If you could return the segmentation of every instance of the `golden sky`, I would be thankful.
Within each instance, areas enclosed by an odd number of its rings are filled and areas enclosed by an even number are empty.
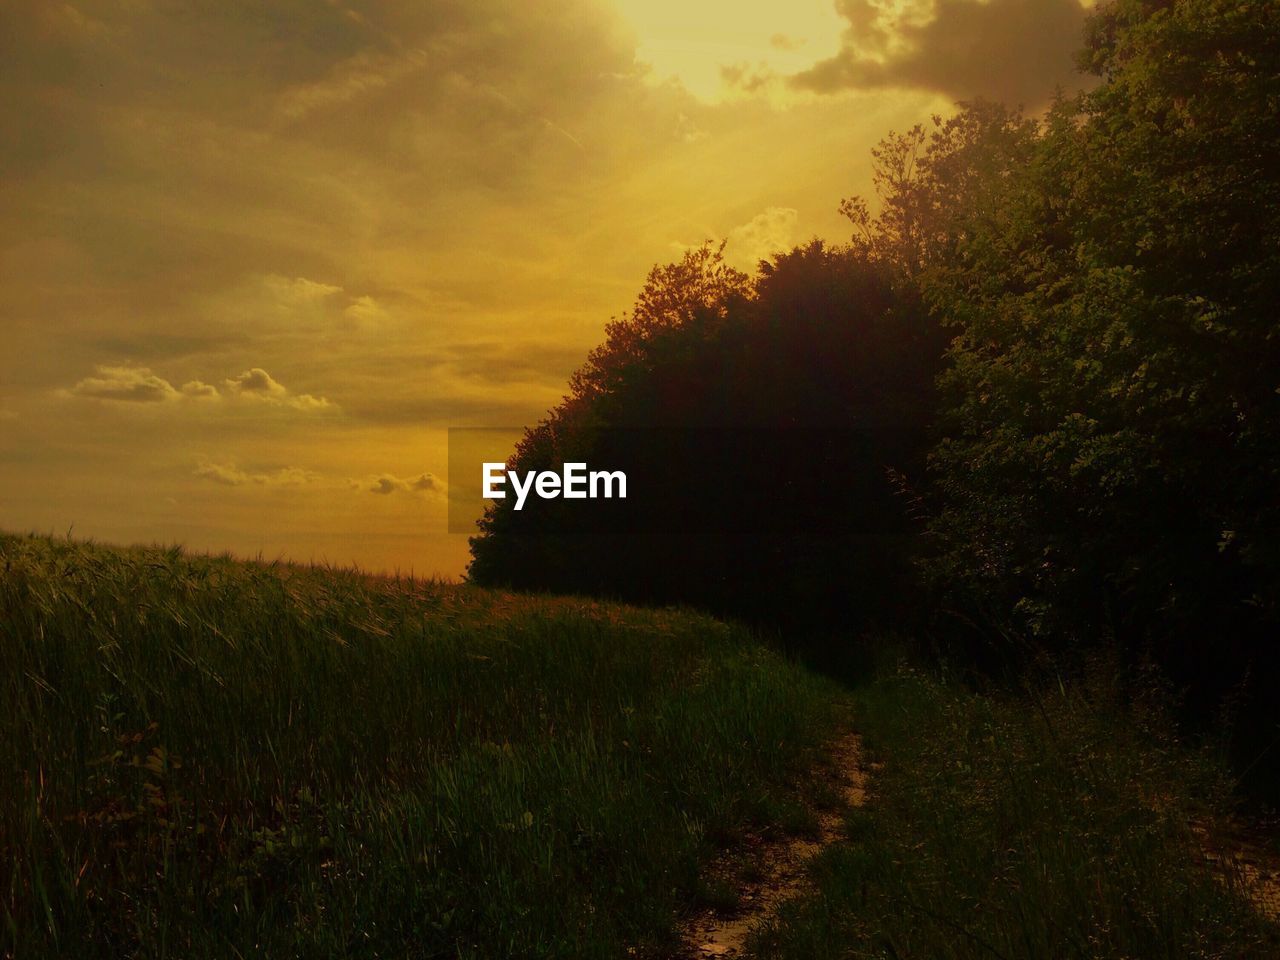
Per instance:
[[[0,530],[67,533],[115,542],[178,542],[193,548],[457,576],[466,564],[466,537],[445,533],[446,427],[527,425],[550,408],[610,317],[627,308],[651,266],[708,237],[724,239],[737,266],[814,236],[843,241],[838,199],[870,189],[870,147],[890,129],[902,129],[975,94],[1038,107],[1057,84],[1068,85],[1084,6],[1074,0],[508,0],[6,0],[0,17]]]

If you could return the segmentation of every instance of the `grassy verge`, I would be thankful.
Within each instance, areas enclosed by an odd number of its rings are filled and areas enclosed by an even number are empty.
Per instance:
[[[660,955],[671,947],[675,916],[698,896],[700,864],[746,826],[787,820],[803,804],[793,784],[836,719],[836,691],[717,621],[685,613],[642,611],[572,599],[541,600],[431,583],[374,579],[349,572],[242,563],[157,549],[120,550],[37,538],[0,536],[0,955],[103,957],[603,957]]]
[[[1232,878],[1206,870],[1188,823],[1214,815],[1224,801],[1225,785],[1212,761],[1175,743],[1158,685],[1122,692],[1113,671],[1100,664],[1077,684],[1051,684],[1020,697],[978,696],[914,672],[901,671],[860,691],[858,724],[873,758],[884,762],[873,776],[870,804],[851,815],[849,840],[830,848],[814,865],[817,892],[788,906],[754,944],[755,956],[772,960],[822,958],[1164,958],[1280,956],[1280,937],[1253,910]]]

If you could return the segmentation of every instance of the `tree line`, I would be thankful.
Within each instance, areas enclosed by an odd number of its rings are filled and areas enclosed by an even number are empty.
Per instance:
[[[1236,695],[1263,747],[1280,729],[1267,691],[1280,677],[1273,664],[1280,585],[1280,7],[1276,0],[1114,0],[1089,19],[1077,62],[1097,79],[1088,91],[1056,98],[1042,116],[981,100],[884,139],[873,153],[877,197],[842,201],[854,236],[839,247],[813,242],[763,262],[751,277],[729,267],[713,243],[652,271],[632,310],[609,325],[605,341],[572,377],[566,399],[525,435],[512,461],[526,471],[609,454],[652,467],[670,451],[601,448],[653,428],[735,428],[762,440],[749,444],[687,444],[675,460],[685,481],[731,467],[749,479],[717,498],[695,494],[707,486],[673,480],[662,501],[645,502],[653,534],[566,534],[557,508],[519,515],[502,502],[489,509],[472,544],[471,578],[485,584],[603,594],[647,602],[688,602],[813,638],[907,629],[981,656],[1068,649],[1101,641],[1163,665],[1203,709]],[[804,431],[810,454],[856,482],[846,490],[800,470],[787,430]],[[715,534],[687,533],[658,516],[703,515],[722,512]]]

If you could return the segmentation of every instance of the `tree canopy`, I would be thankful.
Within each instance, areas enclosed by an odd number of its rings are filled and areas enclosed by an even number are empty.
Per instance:
[[[748,619],[790,625],[862,625],[889,619],[889,608],[901,606],[912,522],[900,487],[902,478],[922,475],[940,342],[917,297],[895,290],[893,270],[858,251],[814,243],[762,263],[754,279],[726,267],[720,248],[708,244],[651,273],[633,311],[609,326],[607,340],[572,378],[569,396],[520,442],[511,465],[518,470],[555,469],[568,460],[598,463],[652,480],[660,494],[620,508],[626,527],[584,532],[570,518],[577,506],[561,502],[517,513],[508,500],[490,507],[473,544],[471,575],[478,582],[615,595],[635,600],[693,602]]]
[[[999,125],[992,140],[1001,162],[976,168],[944,135],[934,140],[930,168],[946,169],[957,160],[978,185],[957,198],[946,176],[934,189],[948,214],[948,243],[923,273],[922,289],[935,314],[955,332],[942,382],[946,429],[933,455],[938,512],[932,527],[943,547],[935,571],[1029,630],[1062,636],[1106,630],[1124,642],[1169,646],[1220,628],[1249,631],[1274,622],[1277,596],[1276,513],[1280,454],[1280,355],[1277,351],[1277,284],[1280,278],[1280,134],[1274,111],[1280,99],[1280,50],[1276,4],[1189,0],[1177,3],[1118,2],[1094,17],[1080,60],[1103,79],[1093,91],[1056,102],[1040,125]],[[960,115],[989,120],[970,107]]]

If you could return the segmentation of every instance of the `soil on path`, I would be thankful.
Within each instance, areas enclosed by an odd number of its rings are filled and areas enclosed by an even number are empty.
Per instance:
[[[704,909],[685,923],[683,934],[684,950],[679,960],[701,960],[712,957],[740,958],[750,934],[761,922],[771,917],[781,902],[804,892],[807,885],[806,868],[809,861],[824,848],[841,837],[844,814],[848,808],[860,806],[865,802],[868,767],[863,763],[860,738],[851,732],[832,745],[830,767],[818,773],[829,778],[830,786],[841,801],[831,808],[818,811],[818,832],[813,838],[784,838],[780,839],[748,838],[749,860],[749,879],[726,858],[711,868],[712,876],[731,876],[735,875],[737,906],[731,910]]]
[[[1273,819],[1251,821],[1241,818],[1231,818],[1211,826],[1202,821],[1192,821],[1191,828],[1200,845],[1205,861],[1223,880],[1237,885],[1268,920],[1280,923],[1280,858],[1275,839],[1280,833],[1280,822]]]
[[[681,952],[672,960],[703,960],[714,957],[741,958],[751,932],[774,915],[780,904],[808,890],[807,867],[811,859],[841,837],[845,811],[865,804],[868,776],[880,765],[864,763],[859,736],[850,733],[832,744],[829,765],[816,773],[826,777],[839,802],[817,813],[818,828],[816,836],[779,838],[748,837],[742,849],[726,855],[711,867],[710,875],[729,881],[738,902],[732,909],[704,908],[683,925]],[[1211,830],[1204,823],[1192,823],[1205,860],[1223,876],[1240,885],[1262,914],[1272,921],[1280,921],[1280,858],[1273,841],[1263,843],[1261,837],[1275,838],[1277,822],[1268,822],[1265,828],[1232,820]]]

